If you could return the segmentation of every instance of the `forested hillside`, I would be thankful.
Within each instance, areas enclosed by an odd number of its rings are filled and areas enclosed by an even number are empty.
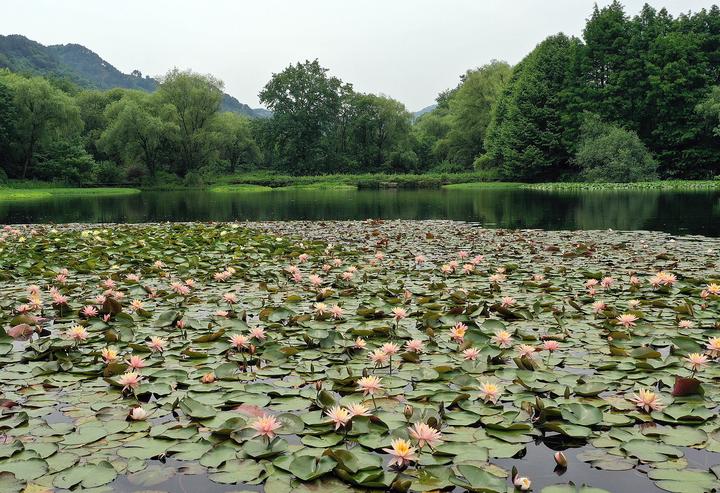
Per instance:
[[[23,36],[17,35],[0,36],[0,68],[6,68],[14,72],[33,74],[67,81],[84,88],[107,90],[115,88],[136,89],[152,92],[158,87],[157,80],[134,69],[130,74],[123,73],[91,50],[79,44],[70,44],[45,46]],[[222,109],[252,117],[266,117],[264,111],[257,112],[228,94],[223,94]]]

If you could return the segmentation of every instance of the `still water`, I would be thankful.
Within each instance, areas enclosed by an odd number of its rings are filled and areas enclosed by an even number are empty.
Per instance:
[[[390,219],[448,219],[475,222],[487,227],[515,228],[574,229],[658,230],[676,234],[699,234],[709,236],[720,236],[720,191],[669,192],[665,191],[601,191],[553,192],[518,189],[490,189],[469,191],[445,190],[417,190],[308,191],[304,190],[225,194],[206,191],[157,191],[118,197],[59,197],[45,200],[20,202],[0,202],[0,223],[31,223],[110,222],[133,223],[164,221],[302,220],[338,220],[375,218]]]

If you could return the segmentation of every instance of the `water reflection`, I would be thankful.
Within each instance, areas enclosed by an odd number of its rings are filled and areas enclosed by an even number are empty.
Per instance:
[[[412,191],[390,190],[348,192],[344,191],[278,191],[254,193],[220,194],[202,191],[144,192],[138,195],[119,197],[54,198],[40,201],[20,202],[0,202],[0,223],[132,222],[177,221],[282,220],[332,220],[377,218],[394,219],[450,219],[477,222],[488,227],[558,229],[586,229],[659,230],[679,234],[720,236],[720,191],[676,192],[658,191],[554,192],[512,189],[471,191],[427,190]]]

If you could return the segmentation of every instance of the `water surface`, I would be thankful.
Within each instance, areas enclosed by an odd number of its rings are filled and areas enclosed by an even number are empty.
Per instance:
[[[40,223],[101,222],[135,223],[165,221],[301,220],[342,220],[375,218],[390,219],[448,219],[475,222],[487,227],[518,228],[535,228],[552,230],[597,229],[640,230],[655,230],[678,234],[699,234],[709,236],[720,236],[720,191],[671,192],[667,191],[568,191],[552,192],[509,188],[465,191],[457,190],[397,190],[321,191],[300,190],[245,193],[215,193],[207,191],[157,191],[125,196],[105,197],[57,197],[44,200],[9,202],[0,202],[0,223]]]

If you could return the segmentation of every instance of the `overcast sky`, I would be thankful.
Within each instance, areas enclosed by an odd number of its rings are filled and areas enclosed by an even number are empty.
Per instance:
[[[226,91],[251,106],[259,106],[257,94],[272,74],[297,61],[318,58],[323,66],[360,91],[387,94],[401,101],[413,111],[433,103],[438,91],[457,85],[458,76],[467,69],[484,64],[494,58],[516,63],[546,36],[559,32],[579,35],[593,5],[593,0],[201,0],[129,0],[117,1],[81,0],[0,0],[0,34],[22,34],[43,44],[79,43],[89,48],[124,72],[139,69],[143,74],[158,75],[175,66],[212,74],[225,81]],[[715,2],[708,0],[663,0],[647,2],[656,7],[665,7],[673,14],[709,7]],[[635,15],[646,1],[625,0],[626,12]],[[598,5],[608,4],[611,0],[599,0]]]

